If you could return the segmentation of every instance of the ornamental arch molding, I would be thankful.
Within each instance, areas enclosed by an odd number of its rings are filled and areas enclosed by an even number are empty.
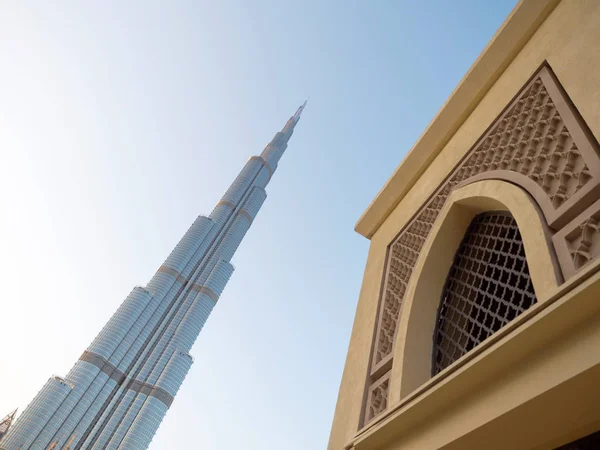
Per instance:
[[[600,269],[600,146],[546,62],[532,76],[458,163],[389,244],[366,384],[365,401],[361,426],[365,425],[382,412],[402,394],[409,392],[422,378],[416,374],[413,381],[407,371],[399,389],[397,383],[406,359],[403,339],[413,336],[407,332],[408,289],[416,283],[415,271],[426,242],[431,242],[434,225],[441,224],[440,214],[446,210],[446,223],[457,221],[456,227],[462,226],[462,233],[454,237],[454,249],[448,253],[443,278],[447,275],[451,260],[474,213],[452,218],[458,211],[503,209],[513,211],[518,222],[519,206],[499,208],[505,199],[502,193],[474,195],[457,202],[455,195],[469,184],[480,186],[491,186],[495,183],[505,191],[518,192],[522,202],[536,211],[536,225],[518,223],[524,241],[531,242],[542,239],[545,244],[537,249],[526,243],[527,259],[540,260],[529,267],[539,303],[542,302],[550,288],[585,271]],[[534,273],[542,268],[550,275],[545,280]],[[452,196],[456,212],[452,212],[448,202]],[[530,236],[530,229],[536,229],[538,236]],[[441,264],[441,261],[430,260],[427,264]],[[432,334],[425,340],[430,346]],[[433,301],[439,302],[440,294]]]
[[[391,377],[390,402],[398,401],[412,392],[431,378],[432,346],[438,308],[446,280],[458,248],[471,222],[476,215],[489,211],[509,211],[514,218],[521,234],[532,283],[539,303],[544,303],[558,287],[562,280],[551,243],[547,224],[538,206],[529,194],[519,187],[501,180],[482,180],[459,188],[452,192],[434,224],[422,248],[407,289],[395,342]]]

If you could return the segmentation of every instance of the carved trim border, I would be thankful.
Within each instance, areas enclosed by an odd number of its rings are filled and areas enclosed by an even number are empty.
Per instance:
[[[383,342],[388,346],[382,351],[374,351],[371,373],[386,371],[392,347],[386,342],[392,342],[395,336],[389,329],[400,313],[402,297],[422,245],[446,199],[455,186],[463,181],[495,178],[509,181],[521,186],[531,194],[540,206],[550,227],[555,227],[568,221],[597,198],[600,181],[600,161],[597,155],[598,144],[588,138],[592,135],[584,129],[573,108],[556,81],[548,66],[544,65],[525,86],[485,133],[403,229],[392,243],[386,266],[386,280],[383,294],[384,304],[378,322],[376,344]],[[386,317],[386,302],[395,290],[400,303],[391,309],[392,317]],[[394,276],[394,272],[399,273],[401,277]]]
[[[544,63],[516,95],[404,227],[389,245],[369,370],[369,390],[391,369],[394,343],[406,289],[423,244],[448,196],[458,184],[486,179],[505,180],[521,187],[535,199],[543,214],[551,233],[578,219],[600,196],[600,146],[572,103],[547,63]],[[555,235],[552,241],[559,255],[558,260],[565,280],[574,274],[578,263],[569,263]],[[556,236],[572,236],[578,226],[574,224],[567,227],[570,231]],[[580,251],[571,254],[573,260],[582,258]],[[600,254],[600,249],[592,251],[594,258]],[[371,400],[367,397],[366,412]],[[365,424],[370,420],[365,414]]]
[[[566,278],[572,277],[577,271],[586,267],[600,256],[600,199],[599,199],[567,225],[554,235],[552,239],[556,249],[557,255]]]
[[[389,387],[391,372],[391,370],[378,379],[368,387],[367,400],[367,405],[365,413],[365,423],[367,423],[379,414],[387,409],[388,403]]]

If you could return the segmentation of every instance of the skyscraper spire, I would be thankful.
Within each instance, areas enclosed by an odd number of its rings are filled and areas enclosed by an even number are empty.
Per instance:
[[[281,132],[278,132],[270,143],[266,146],[261,155],[261,157],[274,172],[279,160],[287,147],[288,142],[292,135],[295,128],[306,105],[308,100],[306,100],[297,110],[293,116],[286,123]]]
[[[292,118],[295,122],[295,125],[299,120],[301,115],[308,101],[308,100],[309,99],[305,100],[303,104],[298,108],[296,112]]]
[[[308,99],[301,105],[300,105],[294,115],[289,119],[284,128],[282,132],[287,135],[288,140],[290,139],[289,138],[293,132],[294,128],[300,119],[302,113],[308,101]]]
[[[56,448],[96,450],[143,450],[147,448],[173,400],[193,362],[189,352],[234,270],[230,261],[266,198],[265,189],[273,174],[305,107],[305,101],[265,148],[260,156],[251,157],[208,217],[199,216],[145,288],[135,287],[117,311],[85,351],[65,378],[55,376],[50,379],[26,409],[0,444],[0,450],[45,449],[54,444]]]

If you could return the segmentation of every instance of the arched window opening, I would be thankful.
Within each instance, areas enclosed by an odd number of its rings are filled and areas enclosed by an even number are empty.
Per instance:
[[[434,336],[432,368],[432,375],[436,375],[536,303],[536,298],[530,277],[521,236],[516,221],[510,213],[503,211],[494,211],[477,215],[470,224],[456,254],[444,287],[438,313]]]

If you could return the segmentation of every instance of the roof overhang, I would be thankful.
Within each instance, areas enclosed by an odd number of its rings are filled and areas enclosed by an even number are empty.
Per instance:
[[[355,227],[355,231],[370,239],[435,158],[497,80],[506,68],[561,0],[520,0],[475,62],[409,152],[359,219]]]

